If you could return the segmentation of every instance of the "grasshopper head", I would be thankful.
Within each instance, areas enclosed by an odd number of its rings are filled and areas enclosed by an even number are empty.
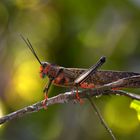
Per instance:
[[[51,66],[50,65],[49,63],[45,62],[41,62],[42,65],[40,67],[40,76],[41,78],[45,78],[47,76]]]

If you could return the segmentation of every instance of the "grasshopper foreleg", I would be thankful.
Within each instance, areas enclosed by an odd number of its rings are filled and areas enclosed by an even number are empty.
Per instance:
[[[58,69],[56,76],[54,77],[49,78],[49,83],[47,83],[43,91],[45,94],[45,98],[43,104],[44,108],[46,108],[46,104],[48,99],[48,92],[50,88],[53,81],[54,79],[55,81],[55,78],[59,75],[62,70],[63,69]]]
[[[43,106],[46,110],[46,105],[48,98],[48,92],[52,83],[52,82],[54,78],[50,78],[52,79],[49,79],[49,83],[47,84],[46,85],[43,91],[45,95],[45,98],[43,102]]]

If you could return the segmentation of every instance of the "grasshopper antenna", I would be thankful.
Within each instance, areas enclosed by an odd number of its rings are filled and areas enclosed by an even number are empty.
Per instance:
[[[20,36],[26,44],[33,54],[38,61],[41,66],[42,64],[36,53],[33,48],[33,47],[28,38],[26,39],[24,38],[22,34],[20,34]]]

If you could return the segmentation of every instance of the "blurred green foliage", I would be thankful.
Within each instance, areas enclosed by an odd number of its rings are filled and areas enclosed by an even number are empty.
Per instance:
[[[140,67],[139,63],[140,57],[140,1],[138,0],[105,0],[107,1],[101,0],[97,1],[93,0],[23,0],[1,0],[0,3],[0,84],[0,116],[4,115],[42,99],[43,97],[42,91],[47,80],[43,80],[39,78],[39,65],[19,35],[20,33],[29,38],[33,45],[41,61],[46,61],[67,67],[83,67],[87,68],[94,64],[99,58],[104,55],[107,56],[107,62],[101,69],[116,70],[120,70],[140,72]],[[85,140],[89,139],[104,140],[112,139],[110,137],[99,121],[88,102],[83,105],[56,105],[49,107],[47,111],[43,110],[37,113],[29,115],[17,120],[12,121],[0,127],[0,140],[23,140],[27,139],[34,140],[61,140],[65,139],[70,140],[76,140],[78,139]],[[140,123],[138,120],[136,111],[130,107],[131,100],[125,97],[102,97],[95,100],[101,111],[103,116],[119,140],[139,140],[140,138]],[[52,86],[50,96],[53,96],[61,92],[71,90]],[[139,93],[140,89],[136,90],[131,90],[131,92]],[[139,103],[132,106],[136,108]]]

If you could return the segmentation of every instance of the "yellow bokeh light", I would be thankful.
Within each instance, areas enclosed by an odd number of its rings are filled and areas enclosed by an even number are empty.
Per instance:
[[[6,90],[5,91],[5,98],[6,102],[10,107],[14,109],[18,109],[18,108],[26,105],[27,104],[33,103],[38,101],[44,98],[43,90],[45,82],[47,82],[47,79],[42,79],[41,80],[39,70],[40,72],[40,65],[38,62],[29,50],[28,48],[25,48],[25,50],[18,48],[15,52],[15,60],[14,64],[12,68],[12,73],[11,80],[7,86]]]
[[[34,99],[37,100],[39,96],[40,95],[36,92],[38,92],[40,88],[39,77],[39,67],[35,62],[30,60],[31,61],[26,61],[21,63],[18,67],[18,68],[15,73],[13,80],[13,84],[16,92],[22,99],[29,101],[33,101]]]
[[[15,2],[18,7],[22,9],[25,8],[33,8],[39,5],[39,0],[16,0]]]
[[[3,115],[4,117],[3,106],[0,100],[0,119]],[[0,129],[2,126],[3,125],[0,125]]]

